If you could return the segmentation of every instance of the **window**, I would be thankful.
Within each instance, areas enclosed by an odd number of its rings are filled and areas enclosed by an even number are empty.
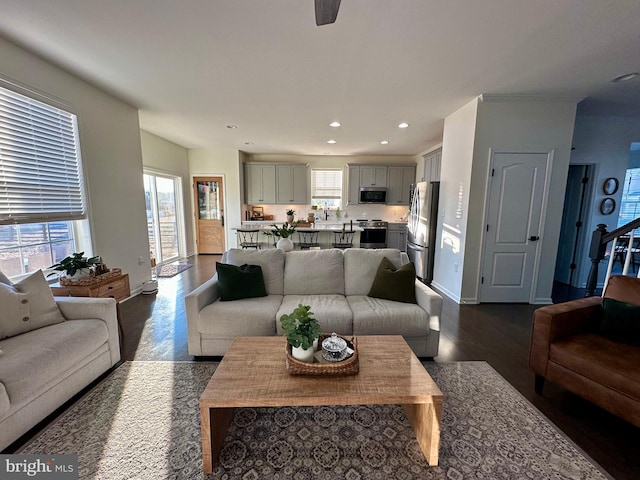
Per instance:
[[[618,220],[618,227],[622,226],[640,217],[640,168],[631,168],[626,171],[625,180],[623,186],[622,196]],[[636,235],[640,234],[640,229],[636,229]]]
[[[75,251],[74,220],[86,218],[83,178],[80,159],[76,115],[57,107],[55,101],[47,99],[47,103],[34,99],[41,96],[0,80],[0,268],[7,276],[15,276],[49,266]],[[30,94],[25,96],[20,91]]]
[[[311,199],[312,205],[330,209],[340,208],[342,204],[342,169],[311,169]]]

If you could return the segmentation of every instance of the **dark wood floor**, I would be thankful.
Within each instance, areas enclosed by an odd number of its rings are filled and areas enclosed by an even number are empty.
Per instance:
[[[597,462],[616,480],[640,479],[640,430],[547,381],[542,396],[535,394],[533,386],[533,375],[528,368],[528,355],[532,313],[536,306],[520,304],[459,305],[445,297],[440,346],[440,352],[434,361],[441,362],[476,360],[486,361],[552,421],[569,438]],[[123,360],[147,360],[176,361],[193,360],[187,350],[187,328],[183,297],[213,275],[219,256],[201,256],[190,258],[193,267],[172,278],[159,279],[159,294],[149,296],[139,295],[121,304],[121,311],[124,331]],[[554,292],[554,300],[561,301],[565,297],[582,293],[560,290]]]

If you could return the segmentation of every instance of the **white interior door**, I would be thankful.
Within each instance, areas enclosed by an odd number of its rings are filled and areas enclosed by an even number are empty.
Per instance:
[[[541,211],[543,203],[548,154],[522,153],[494,153],[492,157],[492,175],[490,179],[486,229],[480,295],[480,302],[527,302],[531,300],[536,253],[541,233]]]

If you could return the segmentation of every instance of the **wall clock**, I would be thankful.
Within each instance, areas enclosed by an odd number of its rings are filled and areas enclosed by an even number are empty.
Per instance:
[[[600,206],[600,213],[603,215],[608,215],[612,213],[614,211],[616,207],[616,203],[614,199],[612,198],[606,198],[601,201]]]
[[[618,189],[619,185],[618,179],[617,179],[613,177],[609,177],[604,181],[603,186],[603,192],[607,195],[611,195],[615,194]]]

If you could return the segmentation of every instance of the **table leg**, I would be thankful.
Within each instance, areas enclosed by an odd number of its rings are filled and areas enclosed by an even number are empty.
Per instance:
[[[403,408],[408,419],[414,430],[418,442],[430,466],[438,466],[440,435],[440,429],[442,410],[442,400],[437,400],[432,403],[414,404],[404,404]]]
[[[204,472],[208,474],[212,473],[213,467],[217,465],[220,452],[229,427],[234,417],[235,408],[212,408],[200,405],[200,409],[203,468]]]

